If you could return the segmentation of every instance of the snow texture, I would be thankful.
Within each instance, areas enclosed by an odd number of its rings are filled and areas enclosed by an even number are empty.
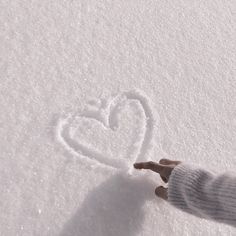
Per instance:
[[[27,0],[0,0],[0,7],[0,136],[1,163],[0,168],[0,235],[19,235],[100,236],[205,235],[236,235],[235,228],[195,217],[174,208],[154,195],[154,188],[163,183],[155,173],[133,171],[132,162],[150,160],[159,161],[162,157],[191,162],[216,171],[234,170],[236,166],[236,6],[235,0],[174,0],[170,1],[138,0],[69,0]]]
[[[140,161],[147,161],[145,157],[150,151],[152,147],[151,143],[153,138],[155,120],[154,120],[151,108],[147,99],[137,91],[129,91],[115,98],[109,103],[104,101],[105,106],[88,108],[83,112],[77,116],[70,115],[66,118],[59,121],[57,132],[58,140],[65,146],[72,155],[79,156],[87,156],[105,165],[128,170],[128,173],[132,173],[133,167],[133,163]],[[135,112],[130,113],[137,105],[138,101],[140,108],[137,107]],[[126,109],[126,104],[129,100],[133,101]],[[101,151],[94,150],[100,146]],[[142,119],[146,121],[141,122]],[[126,153],[122,154],[124,150]]]

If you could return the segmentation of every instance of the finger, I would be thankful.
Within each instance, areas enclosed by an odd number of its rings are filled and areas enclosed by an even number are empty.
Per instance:
[[[136,163],[134,164],[134,168],[139,169],[149,169],[155,172],[159,173],[163,170],[164,166],[161,165],[161,164],[150,161],[148,162],[144,162]]]
[[[180,161],[176,161],[168,159],[162,159],[158,162],[163,165],[167,165],[176,164],[174,165],[180,164]]]
[[[164,188],[163,186],[160,186],[155,189],[155,194],[159,197],[165,200],[169,199],[168,198],[168,192],[167,194],[168,188]]]
[[[168,179],[165,177],[161,175],[160,174],[161,179],[166,183],[168,182]]]

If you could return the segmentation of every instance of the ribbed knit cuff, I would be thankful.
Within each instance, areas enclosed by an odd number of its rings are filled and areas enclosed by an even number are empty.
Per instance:
[[[228,173],[217,175],[211,172],[200,167],[184,163],[185,164],[181,163],[175,167],[171,174],[168,184],[168,202],[178,208],[184,211],[203,218],[210,219],[236,226],[236,199],[235,195],[236,189],[236,177]]]
[[[187,195],[191,194],[195,194],[192,187],[196,182],[198,178],[196,170],[198,168],[195,168],[191,165],[184,163],[180,163],[182,164],[177,165],[172,172],[168,183],[168,202],[175,206],[176,207],[189,212],[190,210],[184,197],[185,195],[186,197],[186,192],[188,191]]]

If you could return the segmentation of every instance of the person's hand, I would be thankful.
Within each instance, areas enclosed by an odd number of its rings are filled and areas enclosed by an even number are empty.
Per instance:
[[[179,164],[182,162],[178,161],[174,161],[167,159],[162,159],[158,162],[160,163],[152,162],[153,161],[136,163],[134,165],[135,170],[136,169],[149,169],[155,172],[160,174],[160,176],[165,183],[167,183],[171,174],[172,170]],[[160,186],[155,189],[155,194],[163,199],[167,200],[168,197],[167,192],[168,188],[164,188],[163,186]]]

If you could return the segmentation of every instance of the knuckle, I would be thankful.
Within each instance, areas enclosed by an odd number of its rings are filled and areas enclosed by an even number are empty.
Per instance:
[[[148,164],[150,167],[154,167],[155,166],[155,162],[151,161],[149,161]]]
[[[156,188],[155,191],[156,194],[159,195],[163,192],[164,187],[162,186],[160,186]]]

